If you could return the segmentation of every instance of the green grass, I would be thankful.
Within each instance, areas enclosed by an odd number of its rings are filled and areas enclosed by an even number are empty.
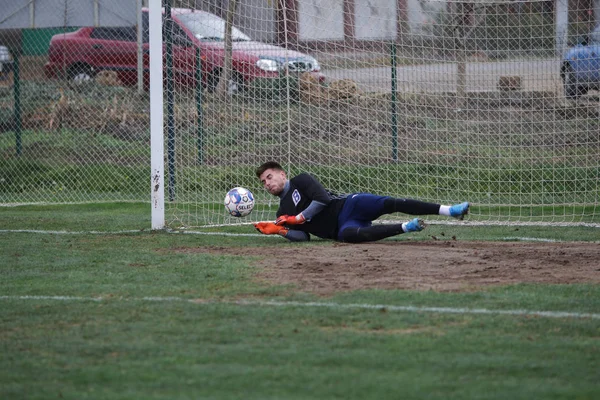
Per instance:
[[[18,206],[14,207],[0,207],[0,229],[21,230],[25,229],[34,230],[43,230],[88,231],[104,231],[112,232],[124,230],[142,230],[151,228],[150,204],[140,203],[99,203],[95,204],[51,205]]]
[[[111,301],[102,303],[54,303],[41,301],[25,306],[18,302],[7,302],[11,310],[3,312],[3,324],[13,345],[8,355],[12,368],[3,371],[3,395],[8,398],[87,398],[91,399],[170,398],[328,399],[333,398],[362,399],[401,398],[485,398],[528,399],[594,398],[598,393],[595,372],[599,355],[592,350],[597,332],[589,321],[575,321],[565,326],[564,321],[542,321],[505,317],[473,317],[323,310],[256,308],[218,304],[198,305]]]
[[[278,286],[252,279],[259,269],[256,258],[183,251],[201,246],[237,247],[278,246],[272,256],[285,262],[286,249],[297,246],[272,237],[188,235],[149,231],[149,205],[132,203],[0,207],[0,337],[0,399],[198,399],[399,399],[596,399],[600,394],[598,383],[600,323],[598,319],[440,313],[333,307],[271,306],[235,303],[238,299],[353,304],[377,304],[424,307],[484,308],[491,310],[540,310],[600,314],[600,286],[589,284],[563,285],[521,284],[461,293],[440,293],[432,291],[372,290],[345,292],[325,298],[297,291],[293,286]],[[433,225],[411,238],[431,241],[431,235],[457,236],[457,240],[513,240],[521,238],[600,241],[598,228],[572,227],[474,227]],[[10,233],[8,229],[71,231],[77,234]],[[251,227],[221,227],[220,232],[251,233]],[[301,245],[309,251],[316,246],[334,246],[332,242],[316,241]],[[23,298],[19,296],[71,296],[71,300]],[[166,299],[152,302],[148,297]]]

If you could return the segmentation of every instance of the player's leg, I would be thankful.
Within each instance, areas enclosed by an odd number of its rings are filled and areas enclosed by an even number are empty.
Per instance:
[[[385,203],[388,197],[369,194],[353,194],[348,197],[344,206],[338,218],[339,231],[337,240],[354,243],[374,241],[408,232],[419,231],[426,227],[423,221],[416,218],[410,221],[400,224],[372,225],[372,221],[385,214]]]
[[[389,197],[384,201],[383,209],[385,214],[400,212],[411,215],[440,215],[451,216],[462,220],[469,210],[470,204],[466,202],[450,206],[431,203],[413,199],[394,198]]]
[[[468,214],[470,206],[470,202],[465,202],[450,206],[440,206],[440,215],[448,215],[456,218],[462,220],[464,216]],[[446,210],[447,207],[447,212]]]
[[[375,241],[408,232],[421,231],[425,226],[424,221],[420,219],[416,218],[412,220],[401,224],[372,225],[364,226],[356,225],[351,221],[349,221],[344,225],[341,228],[338,235],[338,240],[351,243],[359,243]]]
[[[387,196],[381,196],[368,193],[356,193],[348,196],[338,219],[339,226],[341,227],[345,221],[360,221],[371,222],[385,214],[390,213],[386,211],[386,202],[389,197]]]

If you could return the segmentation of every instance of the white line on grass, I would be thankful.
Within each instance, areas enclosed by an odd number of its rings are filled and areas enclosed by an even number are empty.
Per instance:
[[[0,296],[0,300],[44,300],[67,301],[75,301],[73,302],[82,301],[91,301],[100,302],[108,299],[100,297],[88,297],[66,296],[43,296],[29,295],[27,296]]]
[[[530,237],[505,237],[501,239],[507,241],[519,241],[544,242],[553,243],[558,242],[562,242],[561,240],[551,239],[540,238]]]
[[[19,229],[14,230],[0,230],[0,234],[5,233],[27,233],[46,234],[69,235],[97,234],[103,235],[121,234],[138,233],[145,232],[142,230],[133,230],[111,231],[67,231],[45,230]]]
[[[0,230],[0,234],[21,233],[49,234],[62,235],[83,235],[87,234],[108,235],[130,234],[134,233],[151,232],[151,230],[132,230],[110,231],[67,231],[45,230],[19,229],[15,229],[11,230]],[[220,236],[229,236],[240,237],[244,236],[255,237],[279,237],[279,235],[248,234],[239,233],[217,232],[186,231],[179,230],[164,230],[168,233],[175,234],[190,234],[197,235]]]
[[[108,298],[98,297],[52,296],[0,296],[0,300],[43,300],[66,301],[91,301],[95,302],[110,301],[140,301],[163,302],[186,302],[196,304],[229,304],[245,306],[284,307],[318,307],[342,310],[346,309],[381,310],[403,312],[426,313],[457,314],[509,315],[514,316],[532,316],[552,318],[583,318],[600,319],[600,313],[586,313],[555,311],[522,310],[502,310],[467,308],[436,307],[406,306],[379,304],[348,304],[328,302],[268,301],[249,300],[227,301],[192,299],[177,297],[143,297],[139,298],[121,297],[112,297]]]
[[[280,237],[279,235],[275,235],[253,234],[238,233],[220,232],[212,232],[192,231],[188,231],[180,230],[182,231],[174,230],[167,230],[167,232],[175,234],[201,235],[210,235],[208,236],[215,235],[222,236],[245,237]]]

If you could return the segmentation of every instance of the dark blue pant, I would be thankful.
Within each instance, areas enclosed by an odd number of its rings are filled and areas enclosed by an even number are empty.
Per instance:
[[[349,227],[367,227],[372,225],[372,221],[385,214],[384,209],[384,202],[390,196],[382,196],[366,193],[357,193],[349,195],[338,217],[338,240],[343,240],[340,233]]]

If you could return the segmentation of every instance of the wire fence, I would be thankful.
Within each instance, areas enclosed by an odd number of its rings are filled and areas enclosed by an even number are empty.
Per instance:
[[[596,29],[593,2],[428,1],[274,1],[264,0],[228,1],[164,0],[163,41],[167,221],[173,227],[239,223],[225,212],[222,201],[229,188],[241,186],[253,191],[258,206],[244,222],[271,218],[276,204],[257,182],[253,169],[266,160],[280,161],[291,174],[306,171],[314,174],[331,190],[345,193],[362,191],[448,203],[466,200],[474,202],[473,218],[484,223],[513,222],[600,224],[598,212],[600,161],[599,109],[598,105],[600,34]],[[60,203],[114,201],[150,201],[150,171],[149,20],[146,2],[131,0],[122,6],[131,11],[125,21],[112,21],[107,16],[120,14],[101,1],[81,3],[65,1],[53,9],[56,19],[75,21],[83,14],[97,17],[86,25],[67,24],[44,27],[8,28],[12,13],[0,21],[0,203]]]

